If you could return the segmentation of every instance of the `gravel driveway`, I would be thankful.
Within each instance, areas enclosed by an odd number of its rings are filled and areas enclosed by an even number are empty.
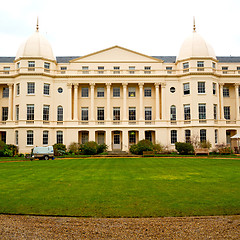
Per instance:
[[[107,218],[87,218],[65,217],[53,217],[31,216],[5,215],[0,215],[0,239],[74,239],[158,239],[240,239],[240,215],[236,216],[197,217],[192,217],[174,218],[170,217],[160,218]]]

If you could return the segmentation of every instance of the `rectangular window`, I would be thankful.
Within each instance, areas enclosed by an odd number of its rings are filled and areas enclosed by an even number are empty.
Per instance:
[[[197,61],[197,68],[204,68],[204,61]]]
[[[9,70],[10,72],[10,67],[4,67],[4,69],[3,69],[5,74],[9,74],[10,73]]]
[[[134,87],[129,87],[128,90],[128,96],[131,97],[135,97],[136,95],[136,88]]]
[[[89,132],[86,131],[82,131],[81,134],[81,143],[83,144],[87,142],[88,142],[89,138]]]
[[[45,69],[49,70],[50,68],[50,63],[44,62],[44,69]]]
[[[97,137],[97,143],[100,144],[104,144],[105,142],[105,133],[101,131],[99,131]]]
[[[136,143],[136,132],[134,131],[129,131],[129,144],[131,145]]]
[[[206,129],[200,129],[200,142],[203,142],[207,140],[206,135]]]
[[[113,121],[120,121],[120,107],[113,107]]]
[[[229,91],[229,87],[223,87],[223,97],[229,97],[230,95]]]
[[[217,104],[214,104],[213,107],[214,120],[217,120]]]
[[[57,144],[61,143],[62,145],[63,143],[63,132],[61,131],[57,131],[57,137],[56,135],[57,139]]]
[[[82,66],[82,70],[89,70],[89,67],[87,66]]]
[[[97,110],[97,120],[100,121],[104,121],[104,107],[98,107]]]
[[[189,62],[185,62],[184,64],[183,62],[183,72],[189,72]]]
[[[3,93],[2,97],[4,98],[8,98],[9,96],[9,88],[7,87],[3,87]]]
[[[18,144],[18,131],[16,129],[15,134],[15,142],[17,146]]]
[[[113,97],[120,97],[120,87],[113,87]]]
[[[19,121],[19,105],[16,105],[16,121]]]
[[[27,120],[34,120],[34,105],[32,104],[27,104]]]
[[[7,121],[8,119],[8,107],[2,107],[2,121]]]
[[[28,61],[28,71],[35,71],[35,61]]]
[[[82,87],[82,97],[89,97],[89,91],[88,87]]]
[[[85,74],[89,74],[89,70],[88,72],[89,68],[88,66],[82,66],[82,73]]]
[[[205,93],[205,82],[198,82],[198,93]]]
[[[144,69],[144,73],[146,74],[150,74],[151,72],[151,66],[145,66]]]
[[[63,107],[62,106],[58,106],[57,111],[57,121],[63,121]]]
[[[132,121],[136,120],[136,108],[134,107],[129,107],[129,120]]]
[[[152,119],[152,107],[145,107],[145,120],[147,121],[151,121]]]
[[[48,145],[48,133],[50,132],[46,131],[43,131],[43,145]]]
[[[35,94],[35,83],[33,82],[28,82],[27,85],[27,94]]]
[[[43,121],[49,121],[49,112],[50,106],[48,105],[44,105],[43,108]]]
[[[82,107],[81,110],[81,120],[84,121],[88,121],[88,107]]]
[[[183,85],[183,89],[184,95],[186,95],[190,94],[190,83],[184,83]]]
[[[171,144],[175,144],[177,141],[177,130],[171,130]]]
[[[61,74],[65,74],[67,69],[67,67],[65,65],[64,67],[60,67],[61,71]]]
[[[172,121],[176,121],[176,107],[177,106],[173,105],[170,107],[170,120]]]
[[[19,96],[20,94],[20,83],[16,84],[16,95]]]
[[[151,97],[151,87],[145,87],[144,90],[144,97]]]
[[[44,83],[44,87],[43,92],[44,95],[48,95],[49,97],[50,93],[50,84]]]
[[[212,68],[215,69],[216,67],[216,65],[213,61],[212,63]]]
[[[206,104],[198,104],[199,114],[199,120],[205,120],[206,118]]]
[[[114,66],[113,69],[114,69],[113,73],[116,74],[120,74],[120,67],[118,66]]]
[[[34,142],[34,138],[33,131],[29,130],[28,132],[27,130],[27,145],[28,145],[32,146]]]
[[[228,72],[228,68],[229,67],[226,66],[222,67],[222,72],[223,74],[227,74]]]
[[[97,97],[104,97],[104,88],[102,87],[98,87],[97,90]]]
[[[135,66],[129,66],[129,74],[134,74],[135,72]]]
[[[185,130],[185,141],[186,143],[190,143],[191,141],[191,130]]]
[[[230,120],[230,106],[224,106],[224,117],[226,120]]]
[[[21,68],[20,67],[20,62],[18,62],[17,65],[17,69]]]
[[[152,131],[145,131],[145,139],[150,141],[151,143],[152,141]]]
[[[190,120],[191,118],[190,107],[189,103],[188,105],[184,105],[184,120]]]
[[[172,67],[166,67],[167,74],[172,74]]]
[[[103,74],[104,72],[104,66],[98,66],[98,71],[99,69],[98,73],[100,74]]]
[[[213,83],[213,95],[216,95],[216,83]]]
[[[215,129],[215,144],[219,143],[218,142],[218,131],[219,130]]]

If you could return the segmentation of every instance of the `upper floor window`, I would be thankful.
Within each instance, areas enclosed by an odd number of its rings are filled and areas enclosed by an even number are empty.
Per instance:
[[[104,97],[104,87],[98,87],[97,90],[97,97]]]
[[[198,82],[198,93],[205,93],[205,82]]]
[[[135,66],[129,66],[129,72],[130,74],[134,74],[135,72]]]
[[[8,98],[9,96],[9,88],[7,87],[3,87],[3,93],[2,97],[4,98]]]
[[[170,120],[172,121],[176,121],[176,107],[177,106],[173,105],[170,107]]]
[[[61,74],[65,74],[67,69],[67,67],[66,66],[62,66],[61,68],[60,66],[61,72]]]
[[[223,66],[222,69],[223,74],[227,74],[228,72],[228,67],[227,66]]]
[[[113,97],[120,97],[120,87],[113,87]]]
[[[214,120],[217,120],[217,104],[213,104],[213,110]]]
[[[116,74],[120,74],[120,66],[114,66],[113,69],[114,69],[113,73]]]
[[[89,95],[89,91],[88,87],[82,87],[82,97],[88,97]]]
[[[134,87],[129,87],[128,90],[128,96],[131,97],[135,97],[136,95],[136,88]]]
[[[46,62],[44,62],[44,69],[48,69],[49,71],[50,67],[50,63]]]
[[[145,107],[145,120],[147,121],[151,121],[152,119],[152,107]]]
[[[82,66],[82,73],[84,74],[88,74],[89,72],[89,67],[87,66]]]
[[[28,61],[28,71],[35,71],[35,61]]]
[[[16,121],[19,121],[19,105],[16,105]]]
[[[119,121],[120,119],[120,107],[113,107],[113,120],[115,121]]]
[[[216,67],[216,63],[212,62],[212,68],[215,69]]]
[[[230,120],[230,106],[224,106],[224,117],[226,120]]]
[[[43,94],[46,95],[50,95],[50,84],[44,83]]]
[[[48,105],[44,105],[43,108],[43,121],[49,121],[49,112],[50,106]]]
[[[33,82],[28,82],[27,85],[27,94],[35,94],[35,83]]]
[[[185,62],[184,64],[183,62],[183,72],[188,72],[189,70],[189,62]]]
[[[4,121],[8,120],[8,107],[2,107],[2,121]]]
[[[150,74],[151,72],[151,66],[145,66],[144,69],[144,73],[146,74]]]
[[[16,86],[16,95],[19,96],[20,94],[20,83],[17,83]]]
[[[168,74],[172,74],[172,67],[166,67],[166,70]]]
[[[129,107],[129,120],[131,121],[132,120],[136,120],[136,108],[134,107]]]
[[[81,112],[81,120],[84,121],[88,121],[88,107],[82,107]]]
[[[199,71],[203,71],[204,69],[204,61],[197,61],[197,70]]]
[[[190,94],[190,83],[184,83],[183,86],[184,95],[186,95]]]
[[[205,120],[206,118],[206,104],[201,104],[203,103],[199,104],[198,103],[199,115],[199,119],[201,120]]]
[[[4,67],[4,69],[3,69],[5,74],[9,74],[10,73],[9,70],[10,72],[10,67]]]
[[[190,106],[191,105],[187,104],[185,105],[184,106],[184,120],[190,120],[191,119]]]
[[[151,87],[145,87],[144,90],[144,97],[151,97]]]
[[[63,121],[63,107],[62,106],[58,106],[57,109],[57,121]]]
[[[27,120],[31,120],[30,121],[34,120],[34,104],[27,104]]]
[[[223,87],[223,97],[229,97],[230,95],[229,91],[229,87]]]
[[[104,121],[104,107],[98,107],[97,110],[97,120],[100,121]]]
[[[20,67],[20,62],[18,62],[17,65],[17,69],[21,68]]]
[[[216,95],[216,83],[213,83],[213,95]]]
[[[104,66],[98,66],[98,71],[99,69],[98,73],[100,74],[104,73]]]

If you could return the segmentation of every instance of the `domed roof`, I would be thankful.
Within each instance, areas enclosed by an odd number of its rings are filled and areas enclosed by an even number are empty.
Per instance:
[[[212,58],[216,59],[216,57],[215,53],[213,49],[198,33],[194,30],[192,34],[187,38],[186,38],[181,47],[179,53],[178,58],[177,56],[177,61],[180,61],[189,58],[195,58],[193,57],[200,58]]]
[[[40,34],[38,30],[38,25],[35,33],[27,39],[27,41],[20,46],[16,55],[15,61],[16,60],[19,58],[24,58],[28,57],[35,58],[33,57],[40,58],[38,57],[44,58],[55,61],[56,60],[53,54],[53,52],[50,44],[46,38]]]

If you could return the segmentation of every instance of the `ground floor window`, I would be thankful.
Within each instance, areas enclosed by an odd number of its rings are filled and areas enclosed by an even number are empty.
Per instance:
[[[186,143],[190,143],[191,141],[191,130],[185,130],[185,141]]]
[[[17,146],[18,144],[18,131],[15,131],[15,140]]]
[[[207,140],[206,137],[206,129],[200,129],[200,142],[203,142]]]
[[[57,144],[61,143],[62,145],[63,143],[63,132],[61,131],[57,131]]]
[[[150,131],[145,131],[145,139],[151,141],[152,143],[152,132]]]
[[[81,143],[83,144],[87,142],[88,142],[89,134],[87,131],[83,131],[81,134]]]
[[[218,142],[218,131],[219,130],[215,129],[215,144],[219,143]]]
[[[104,144],[105,142],[105,133],[103,132],[98,132],[97,141],[98,139],[98,144]]]
[[[177,130],[171,130],[171,144],[175,144],[177,141]]]
[[[34,141],[34,134],[32,130],[28,130],[30,131],[27,131],[27,145],[33,145]]]
[[[48,131],[43,131],[43,145],[48,145]]]
[[[136,142],[136,132],[134,131],[130,131],[129,134],[129,144],[135,144]]]

